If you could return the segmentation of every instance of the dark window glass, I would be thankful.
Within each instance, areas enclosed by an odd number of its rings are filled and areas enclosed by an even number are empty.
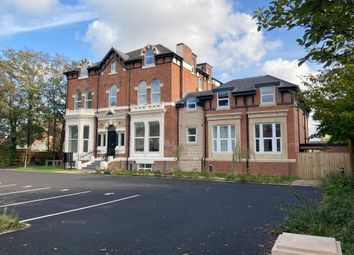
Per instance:
[[[276,137],[281,137],[281,131],[280,124],[276,124]]]
[[[263,137],[272,137],[272,124],[263,124]]]
[[[267,152],[272,152],[272,139],[264,139],[264,151]]]

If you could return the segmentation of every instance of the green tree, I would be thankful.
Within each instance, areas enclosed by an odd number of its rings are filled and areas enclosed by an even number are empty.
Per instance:
[[[306,52],[305,56],[299,60],[299,66],[306,61],[311,61],[324,67],[318,75],[309,77],[305,83],[308,89],[300,94],[304,102],[304,104],[314,110],[314,119],[320,122],[316,132],[316,136],[320,137],[326,134],[331,136],[330,142],[343,141],[349,141],[351,150],[351,156],[352,168],[354,168],[354,154],[353,150],[354,136],[353,129],[354,131],[354,100],[353,90],[354,72],[354,54],[353,50],[354,44],[354,1],[348,0],[336,0],[338,1],[326,0],[317,1],[311,0],[277,0],[271,2],[269,6],[258,9],[255,13],[254,19],[257,19],[258,29],[272,30],[278,28],[292,29],[301,27],[304,31],[302,38],[297,39],[298,44],[305,48]]]
[[[64,57],[58,55],[53,57],[43,52],[34,51],[26,49],[17,51],[13,49],[7,49],[0,52],[0,114],[2,127],[0,130],[0,138],[3,140],[2,147],[7,147],[11,161],[16,161],[16,149],[20,146],[26,145],[26,154],[27,162],[31,161],[31,148],[34,140],[42,138],[46,126],[50,122],[53,132],[54,137],[56,137],[57,125],[63,122],[63,116],[65,109],[65,79],[63,73],[68,62]],[[54,151],[56,146],[54,145]]]
[[[48,128],[47,133],[47,137],[53,137],[52,144],[49,143],[50,140],[48,138],[48,150],[52,149],[51,155],[54,160],[56,151],[60,151],[61,153],[64,133],[59,131],[64,131],[65,124],[64,121],[64,116],[66,104],[66,80],[63,74],[64,71],[69,68],[69,63],[68,59],[60,55],[56,55],[48,60],[48,73],[46,81],[46,85],[43,92],[43,99],[45,103],[44,114],[45,112],[45,118]],[[60,136],[60,143],[57,142]],[[61,124],[61,128],[57,126]]]
[[[307,60],[322,64],[326,67],[328,66],[341,64],[342,65],[353,62],[354,30],[354,21],[353,17],[354,9],[354,1],[350,0],[322,0],[318,1],[312,0],[277,0],[271,2],[268,8],[264,7],[257,10],[254,17],[258,22],[258,29],[272,30],[276,28],[284,28],[289,30],[295,28],[300,28],[304,29],[304,33],[302,37],[297,39],[298,44],[306,49],[307,53],[299,62],[300,65]]]

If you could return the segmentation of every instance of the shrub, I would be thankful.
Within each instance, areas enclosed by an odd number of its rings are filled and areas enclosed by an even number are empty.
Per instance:
[[[3,212],[0,216],[0,232],[4,232],[6,231],[20,229],[24,227],[24,224],[19,222],[18,218],[17,217],[14,213],[10,214],[7,213],[7,209],[5,208]]]
[[[344,254],[354,254],[354,180],[337,174],[330,174],[322,180],[321,188],[322,194],[322,198],[321,202],[317,204],[313,204],[297,193],[294,193],[297,202],[294,205],[284,208],[288,214],[288,219],[278,227],[278,232],[288,232],[333,237],[342,242],[341,243]]]

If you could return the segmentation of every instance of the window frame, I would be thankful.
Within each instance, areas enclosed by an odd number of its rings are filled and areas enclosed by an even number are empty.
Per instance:
[[[147,49],[144,54],[144,67],[151,67],[155,66],[155,54],[153,49],[151,48],[149,49]],[[148,63],[148,61],[149,59],[151,63]]]
[[[228,154],[233,153],[236,147],[236,125],[228,124],[224,125],[214,125],[212,129],[212,149],[213,153],[220,154]],[[221,127],[227,127],[228,132],[227,137],[228,138],[221,138],[220,131]],[[222,151],[221,148],[221,142],[223,141],[227,141],[227,151]],[[234,129],[234,137],[232,137],[232,126]],[[216,134],[216,138],[214,133],[215,127],[217,131]],[[216,143],[216,149],[215,146],[215,141]]]
[[[274,122],[270,123],[256,123],[254,126],[254,150],[256,154],[281,154],[283,151],[282,138],[283,140],[282,133],[282,124],[278,122]],[[272,136],[270,137],[264,137],[263,129],[263,125],[272,125]],[[272,151],[265,151],[264,148],[264,140],[271,140],[272,147]],[[277,136],[277,125],[279,125],[279,128],[280,136]],[[259,137],[255,136],[257,135],[257,125],[259,129]],[[257,140],[259,145],[259,149],[257,152]],[[278,148],[278,139],[279,141],[279,151]]]
[[[275,104],[275,86],[264,86],[260,88],[261,100],[261,104],[264,105],[268,105],[266,104],[270,105]],[[263,97],[265,96],[269,96],[271,95],[273,99],[272,102],[264,102],[264,101]],[[270,88],[272,88],[272,93],[264,93],[264,90]]]
[[[116,66],[116,62],[112,62],[110,68],[111,69],[109,74],[116,74],[117,72]]]
[[[88,125],[84,125],[83,128],[83,153],[85,153],[89,152],[89,147],[90,131],[90,126]],[[84,135],[86,134],[85,130],[86,128],[88,129],[87,132],[87,137]]]
[[[97,145],[97,147],[106,147],[107,141],[107,133],[105,132],[98,132]]]
[[[141,121],[137,121],[139,122],[134,122],[134,152],[137,153],[142,153],[142,155],[145,151],[145,143],[146,131],[145,122]],[[137,136],[137,124],[142,124],[140,123],[144,124],[141,126],[144,128],[144,132],[143,136]],[[141,150],[137,150],[136,146],[137,144],[136,140],[142,140],[143,142],[143,149]]]
[[[78,151],[78,142],[79,132],[78,125],[69,125],[68,128],[69,129],[68,136],[68,152],[70,152],[77,153]],[[72,133],[72,128],[76,128],[76,138],[74,137],[72,137],[73,131]],[[73,144],[72,142],[73,142],[76,141],[76,145],[75,146],[76,150],[74,152],[73,148]]]
[[[141,81],[138,83],[137,90],[137,104],[139,105],[143,105],[147,104],[147,83],[145,81]],[[140,96],[144,96],[145,100],[144,101],[146,102],[141,102]],[[145,87],[144,90],[145,91],[140,91],[140,89],[143,85]]]
[[[118,103],[118,99],[117,95],[118,91],[117,85],[113,84],[109,89],[108,94],[108,104],[109,108],[116,107]],[[112,103],[112,99],[115,99],[115,103],[114,105],[110,104]],[[113,95],[112,91],[114,87],[115,88],[115,92]]]
[[[82,94],[81,89],[80,91],[79,89],[75,91],[74,98],[74,110],[78,110],[82,108]],[[78,98],[79,96],[80,98],[80,99]]]
[[[92,103],[93,93],[91,89],[87,89],[85,93],[85,109],[92,109]],[[89,98],[88,94],[89,96],[89,93],[91,93],[91,97],[92,98],[88,99]],[[88,104],[89,102],[91,106],[89,107],[88,108]]]
[[[198,132],[196,127],[190,127],[186,128],[186,139],[187,144],[195,144],[199,143],[197,141],[197,132]],[[189,134],[189,129],[195,129],[195,134]],[[194,137],[195,138],[194,141],[190,141],[189,139],[190,137]]]
[[[154,79],[151,83],[151,93],[150,98],[151,96],[150,100],[151,98],[151,104],[160,104],[161,102],[161,81],[158,79]],[[154,102],[153,97],[154,93],[155,95],[158,94],[159,96],[159,98],[157,102]],[[155,90],[154,88],[155,86]],[[157,89],[158,87],[158,91]]]
[[[192,110],[196,109],[197,104],[196,101],[197,101],[195,96],[189,96],[187,99],[187,108],[188,110]],[[191,99],[194,99],[194,102],[190,102]],[[193,105],[193,107],[189,107],[192,105]]]
[[[132,152],[134,154],[139,154],[137,155],[143,154],[147,156],[149,155],[153,156],[160,155],[162,151],[163,153],[162,138],[162,133],[163,133],[161,120],[155,119],[151,119],[153,120],[139,120],[132,123],[133,130],[132,141],[133,141]],[[152,122],[157,122],[158,124],[158,135],[150,135],[151,128],[150,123],[154,123]],[[151,139],[158,139],[158,151],[151,151],[150,149],[150,145]],[[144,129],[144,135],[142,136],[137,136],[136,133],[136,125],[139,123],[143,124],[142,126]],[[139,140],[143,141],[143,150],[141,150],[137,151],[136,148],[137,140]]]
[[[125,148],[125,130],[117,130],[117,141],[116,145],[117,143],[116,148],[120,150],[121,150]],[[123,135],[123,139],[122,137]]]
[[[203,91],[203,80],[201,76],[200,76],[198,80],[198,91]]]
[[[217,108],[220,109],[229,109],[230,107],[230,93],[231,92],[227,91],[223,90],[225,91],[218,91],[217,94]],[[227,99],[225,98],[221,98],[220,100],[219,95],[221,93],[222,93],[225,92],[227,93]],[[227,105],[220,105],[220,101],[225,101],[225,100],[227,101]]]
[[[79,79],[85,79],[89,77],[88,66],[88,64],[83,64],[80,68],[80,72]]]
[[[153,169],[153,164],[145,163],[142,163],[138,164],[137,170],[142,171],[152,171]],[[149,165],[150,167],[147,166]]]

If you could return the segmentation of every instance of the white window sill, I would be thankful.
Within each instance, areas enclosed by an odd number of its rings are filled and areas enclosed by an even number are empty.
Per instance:
[[[193,146],[198,145],[198,143],[196,142],[188,142],[185,144]]]
[[[255,152],[256,155],[278,155],[282,154],[282,152]]]
[[[143,64],[142,69],[152,68],[155,67],[155,64],[150,64],[148,65],[144,65]]]
[[[86,77],[78,77],[79,80],[88,79],[88,76],[84,76]]]
[[[262,103],[261,102],[260,107],[275,106],[276,106],[276,103],[272,102],[273,103]]]
[[[230,106],[217,106],[216,110],[230,110]]]
[[[112,72],[114,73],[108,73],[108,75],[114,75],[118,73],[116,72]]]

